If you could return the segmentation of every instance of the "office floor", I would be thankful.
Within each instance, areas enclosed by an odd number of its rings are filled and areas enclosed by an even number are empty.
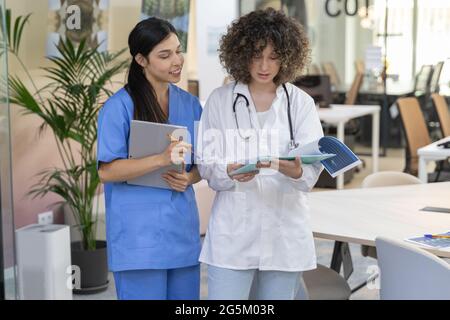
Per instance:
[[[351,244],[350,247],[354,267],[354,271],[349,280],[349,285],[353,288],[362,283],[372,274],[377,265],[376,259],[363,257],[360,252],[360,246]],[[379,167],[380,171],[385,171],[389,170],[398,171],[402,171],[404,166],[404,151],[401,149],[387,149],[387,157],[380,157],[380,162]],[[318,263],[329,265],[331,260],[334,242],[329,240],[315,239]],[[345,185],[345,189],[359,188],[364,178],[371,173],[372,167],[372,162],[371,157],[360,157],[365,160],[366,166],[360,172],[356,174],[351,182]],[[107,291],[98,294],[90,295],[74,295],[74,299],[81,300],[93,300],[98,299],[107,300],[116,298],[113,276],[110,274],[109,278],[111,283]],[[379,291],[374,285],[374,289],[365,287],[353,294],[351,299],[358,300],[374,300],[379,299]],[[201,273],[201,299],[206,299],[207,295],[207,284],[206,266],[202,264]],[[365,153],[370,151],[370,148],[358,147],[357,152]],[[314,193],[324,190],[331,190],[329,189],[314,189]]]

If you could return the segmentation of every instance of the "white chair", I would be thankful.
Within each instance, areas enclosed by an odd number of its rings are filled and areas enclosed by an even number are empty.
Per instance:
[[[380,298],[383,300],[425,300],[431,299],[436,300],[450,300],[450,265],[432,254],[416,246],[400,241],[380,237],[376,239],[376,246],[378,254],[378,264],[380,268],[381,283]]]
[[[362,183],[362,188],[371,188],[378,187],[395,186],[415,184],[420,184],[423,182],[421,180],[414,176],[406,173],[393,171],[384,171],[380,172],[374,173],[365,178]],[[363,245],[361,247],[361,254],[365,257],[369,256],[376,259],[377,257],[376,251],[375,247]]]
[[[393,171],[384,171],[380,172],[374,173],[365,178],[362,183],[362,188],[384,187],[389,186],[394,186],[414,184],[422,184],[421,180],[414,176],[406,173]]]

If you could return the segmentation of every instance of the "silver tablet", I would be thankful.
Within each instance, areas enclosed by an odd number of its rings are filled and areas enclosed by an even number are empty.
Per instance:
[[[161,153],[169,146],[170,142],[168,135],[183,141],[190,143],[189,133],[186,127],[173,125],[134,120],[132,120],[131,125],[129,141],[129,159],[136,159]],[[172,165],[152,172],[143,176],[127,181],[128,184],[161,188],[171,189],[165,181],[161,177],[162,174],[170,170],[174,170],[181,171],[181,165]],[[189,163],[190,159],[190,155],[188,154],[185,159],[185,163]]]

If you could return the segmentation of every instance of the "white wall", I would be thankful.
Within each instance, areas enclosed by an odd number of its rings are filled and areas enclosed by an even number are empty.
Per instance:
[[[200,88],[200,100],[206,100],[212,90],[222,85],[226,73],[220,64],[218,53],[214,50],[218,47],[219,35],[225,33],[227,26],[238,16],[238,7],[237,0],[196,0],[197,24],[197,48],[198,70],[198,76]]]

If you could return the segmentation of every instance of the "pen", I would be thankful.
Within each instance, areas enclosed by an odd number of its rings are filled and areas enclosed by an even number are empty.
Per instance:
[[[169,139],[171,143],[176,142],[181,142],[183,141],[183,137],[181,135],[178,139],[174,137],[170,134],[167,134],[167,138]],[[187,143],[186,142],[186,147],[192,147],[192,145]]]
[[[434,239],[434,238],[439,239],[450,239],[450,235],[439,235],[425,234],[426,239],[427,238]]]
[[[174,137],[170,134],[167,134],[167,136],[171,143],[173,142],[177,142],[182,141],[182,137],[180,135],[179,139],[178,139]]]

